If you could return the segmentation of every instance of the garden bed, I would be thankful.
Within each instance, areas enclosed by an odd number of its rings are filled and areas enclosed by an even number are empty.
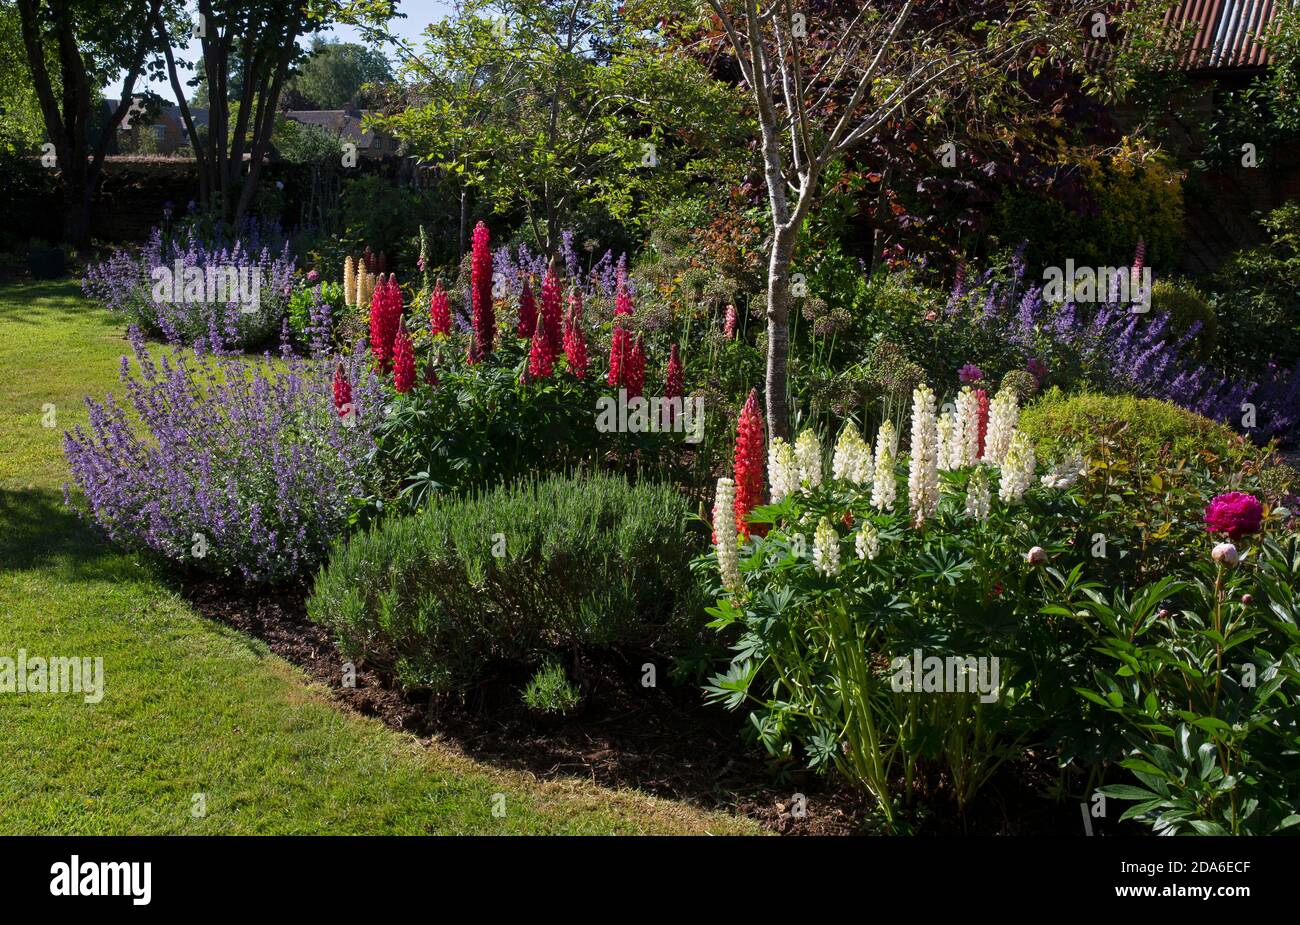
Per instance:
[[[328,689],[338,704],[423,740],[448,745],[475,761],[532,774],[540,780],[581,779],[609,788],[633,789],[710,810],[724,810],[751,818],[769,830],[786,835],[853,835],[873,832],[875,821],[858,794],[825,778],[795,768],[783,777],[741,741],[736,717],[704,704],[695,685],[642,688],[627,679],[638,677],[643,659],[629,653],[582,657],[580,675],[589,692],[589,706],[578,716],[561,723],[539,721],[518,702],[519,678],[502,677],[480,685],[462,701],[431,705],[364,666],[356,667],[355,687],[343,687],[341,667],[345,660],[328,634],[307,618],[305,586],[256,591],[240,584],[210,579],[188,579],[180,592],[202,615],[254,637]],[[931,803],[918,791],[919,804],[928,804],[928,813],[914,821],[917,835],[1086,835],[1077,803],[1048,796],[1057,776],[1049,761],[1030,756],[999,774],[964,820],[941,800]],[[796,816],[794,794],[806,796],[807,814]],[[1140,835],[1141,827],[1126,823],[1119,831]],[[1097,833],[1107,824],[1093,821]]]

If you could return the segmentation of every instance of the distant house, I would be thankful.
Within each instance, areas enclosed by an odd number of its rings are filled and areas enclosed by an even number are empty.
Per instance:
[[[138,151],[147,146],[154,154],[192,156],[189,137],[179,106],[166,105],[154,115],[133,115],[123,121],[118,133],[118,151],[127,148]],[[209,109],[190,106],[190,114],[196,128],[201,131],[206,130],[209,123]],[[106,122],[118,108],[118,99],[104,99],[101,104],[102,116]],[[146,145],[142,137],[145,132],[152,133],[152,142]]]
[[[354,108],[339,110],[288,110],[283,114],[289,119],[304,125],[313,125],[347,142],[356,143],[359,156],[374,158],[388,157],[397,154],[399,141],[381,132],[363,129],[363,119],[371,111]]]
[[[1191,37],[1179,65],[1192,81],[1194,91],[1183,101],[1185,109],[1208,117],[1223,94],[1245,86],[1272,61],[1266,40],[1285,8],[1297,6],[1300,0],[1183,0],[1166,15],[1165,26],[1170,35]],[[1300,197],[1300,156],[1286,146],[1273,151],[1266,169],[1213,169],[1198,176],[1195,190],[1185,197],[1183,270],[1193,273],[1213,272],[1230,252],[1259,243],[1263,238],[1257,218],[1279,204]],[[1182,141],[1182,155],[1198,150],[1203,140],[1181,122],[1170,126]]]

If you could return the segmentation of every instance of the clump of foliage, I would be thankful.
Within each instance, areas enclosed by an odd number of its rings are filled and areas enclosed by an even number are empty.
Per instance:
[[[574,712],[581,699],[581,692],[577,685],[570,681],[562,665],[557,662],[550,662],[537,670],[521,693],[522,702],[532,711],[543,716],[564,716]]]
[[[670,485],[630,484],[615,476],[594,475],[568,478],[528,479],[458,498],[437,498],[415,515],[389,518],[341,546],[319,575],[308,607],[311,618],[335,633],[345,654],[391,673],[407,688],[458,695],[491,673],[495,663],[531,664],[542,658],[591,647],[669,647],[697,628],[702,601],[688,567],[702,539],[685,500]]]
[[[1262,378],[1271,367],[1285,369],[1300,361],[1300,294],[1295,283],[1300,276],[1300,203],[1288,203],[1269,214],[1262,223],[1269,240],[1258,247],[1240,251],[1233,255],[1212,281],[1218,332],[1215,362],[1222,368],[1245,377]],[[1300,397],[1293,391],[1290,396],[1293,401]]]
[[[1158,834],[1247,835],[1272,834],[1300,826],[1294,795],[1300,791],[1300,764],[1294,761],[1300,738],[1300,539],[1293,535],[1284,541],[1264,540],[1241,552],[1232,543],[1216,547],[1213,558],[1202,545],[1178,575],[1127,591],[1064,580],[1059,602],[1045,609],[1045,614],[1074,622],[1086,631],[1095,656],[1092,676],[1078,693],[1099,708],[1124,738],[1119,764],[1135,781],[1101,788],[1104,795],[1133,803],[1120,817],[1142,819]]]

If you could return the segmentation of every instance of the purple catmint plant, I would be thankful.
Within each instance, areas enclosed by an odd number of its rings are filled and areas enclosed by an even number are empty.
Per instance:
[[[342,358],[356,414],[341,417],[334,407],[332,381],[338,358],[311,360],[291,356],[282,361],[175,350],[155,361],[137,327],[129,331],[137,368],[123,355],[121,368],[126,404],[109,395],[103,403],[88,398],[89,424],[64,434],[64,448],[74,479],[84,493],[88,514],[113,541],[196,569],[266,583],[282,581],[315,567],[347,526],[354,499],[368,494],[374,480],[366,459],[375,447],[374,430],[381,414],[381,386],[370,372],[364,349]]]
[[[138,252],[119,250],[102,263],[88,267],[83,282],[84,293],[150,334],[177,345],[184,344],[218,353],[257,348],[273,340],[280,329],[293,283],[294,261],[289,252],[289,242],[285,239],[277,255],[259,243],[272,233],[259,225],[250,225],[244,236],[203,238],[195,225],[178,235],[169,234],[159,225]],[[254,273],[258,281],[255,300],[242,301],[215,288],[192,294],[183,284],[184,274],[193,269],[213,276],[232,272],[239,278],[251,281]],[[153,274],[163,268],[175,281],[171,291],[159,297],[159,281]]]
[[[1156,312],[1136,313],[1129,304],[1113,301],[1082,305],[1068,300],[1056,306],[1044,298],[1042,287],[1027,285],[1023,260],[1015,257],[1006,279],[995,279],[986,272],[975,285],[965,283],[952,289],[944,321],[948,328],[976,341],[953,352],[972,354],[983,366],[1024,367],[1025,362],[1049,360],[1051,369],[1068,369],[1095,389],[1162,399],[1242,430],[1261,443],[1276,437],[1286,445],[1300,439],[1300,363],[1288,368],[1271,365],[1254,380],[1233,379],[1198,360],[1194,349],[1199,322],[1179,333],[1172,329],[1170,316]]]
[[[611,297],[616,289],[618,261],[626,262],[626,254],[617,259],[609,249],[584,272],[573,244],[573,231],[562,231],[558,254],[561,273],[566,276],[565,285],[576,282],[581,286],[585,299]],[[518,297],[522,289],[522,280],[530,274],[534,279],[534,289],[538,287],[545,276],[549,262],[544,253],[533,251],[525,242],[515,245],[505,245],[493,251],[493,273],[500,273],[496,297],[510,299]],[[629,287],[635,295],[635,286],[629,281]]]

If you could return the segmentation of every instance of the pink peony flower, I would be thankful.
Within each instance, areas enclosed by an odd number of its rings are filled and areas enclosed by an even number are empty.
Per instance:
[[[983,379],[984,375],[983,371],[977,366],[970,363],[966,363],[961,368],[959,372],[959,379],[962,384],[972,384]]]
[[[1240,492],[1232,492],[1215,496],[1206,508],[1203,519],[1210,533],[1226,533],[1229,538],[1235,540],[1243,536],[1259,532],[1262,523],[1263,509],[1261,504],[1254,496]]]

